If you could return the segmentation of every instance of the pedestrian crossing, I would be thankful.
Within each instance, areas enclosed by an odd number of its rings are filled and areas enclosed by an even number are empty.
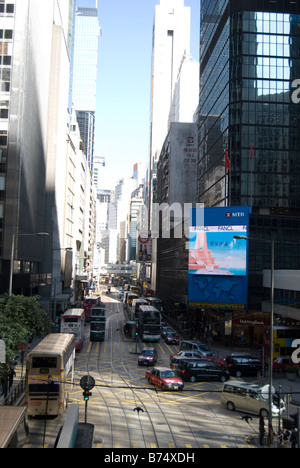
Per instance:
[[[99,353],[100,347],[102,345],[101,351],[104,355],[108,352],[115,352],[116,346],[121,347],[121,352],[126,352],[123,342],[118,343],[114,342],[110,344],[106,341],[102,342],[103,343],[97,342],[89,342],[86,352],[89,354],[93,348],[93,354]],[[167,344],[162,345],[161,343],[157,343],[156,346],[160,352],[164,355],[175,354],[179,352],[179,346],[171,346]],[[131,353],[135,352],[136,347],[135,343],[127,343],[127,347]],[[146,345],[151,347],[151,344]],[[112,350],[111,348],[112,345]]]

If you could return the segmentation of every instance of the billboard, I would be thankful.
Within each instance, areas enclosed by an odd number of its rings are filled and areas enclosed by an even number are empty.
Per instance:
[[[189,307],[226,309],[231,310],[246,310],[248,305],[248,241],[241,239],[235,239],[234,236],[248,236],[250,207],[223,207],[221,208],[201,208],[191,210],[189,238],[189,285],[188,297]]]
[[[139,232],[138,234],[137,249],[138,249],[137,254],[137,260],[136,258],[137,263],[151,263],[152,261],[152,242],[151,233],[145,232]]]

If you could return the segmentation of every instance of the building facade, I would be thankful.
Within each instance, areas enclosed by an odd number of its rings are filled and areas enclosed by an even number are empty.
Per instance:
[[[152,127],[151,144],[151,155],[157,161],[164,141],[168,132],[168,127],[169,115],[176,81],[181,62],[184,56],[190,52],[190,8],[184,6],[184,0],[161,0],[159,5],[155,6],[155,18],[153,32],[152,84],[152,108],[151,123]]]
[[[90,169],[93,170],[94,147],[95,123],[96,97],[97,77],[98,47],[99,37],[101,33],[98,16],[98,9],[77,6],[75,16],[74,41],[72,67],[72,98],[76,111],[82,139],[84,144],[84,148]]]
[[[1,171],[0,179],[1,189],[0,212],[1,217],[0,252],[0,291],[7,291],[10,267],[12,263],[12,243],[14,237],[15,243],[13,269],[13,292],[33,293],[52,281],[53,251],[59,237],[59,216],[56,203],[59,191],[55,185],[57,154],[66,156],[67,111],[69,66],[69,40],[72,29],[70,22],[70,12],[73,7],[73,0],[47,0],[41,3],[37,0],[14,0],[1,2],[0,9],[1,89],[0,133]],[[45,238],[34,235],[45,231],[49,235]]]
[[[202,203],[207,207],[218,206],[251,206],[252,212],[250,219],[250,237],[256,239],[249,244],[250,275],[249,280],[249,312],[261,311],[262,303],[270,294],[270,289],[263,287],[263,269],[270,269],[270,246],[259,241],[273,239],[275,243],[275,269],[298,270],[300,255],[299,237],[300,219],[300,188],[299,184],[300,166],[298,153],[300,133],[300,108],[291,98],[293,81],[300,77],[300,3],[283,0],[279,2],[266,1],[204,0],[202,6],[199,114],[198,118],[199,148],[197,202]],[[224,161],[226,148],[230,165]]]

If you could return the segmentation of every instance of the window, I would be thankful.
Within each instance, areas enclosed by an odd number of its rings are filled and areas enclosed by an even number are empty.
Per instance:
[[[6,7],[6,13],[8,14],[12,14],[14,13],[14,9],[15,5],[13,4],[7,4]]]
[[[4,34],[5,39],[13,39],[13,30],[5,30],[5,36]]]

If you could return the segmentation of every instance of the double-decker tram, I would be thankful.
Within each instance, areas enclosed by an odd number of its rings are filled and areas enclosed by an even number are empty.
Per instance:
[[[75,339],[73,334],[50,334],[37,345],[27,356],[26,367],[25,404],[27,408],[29,416],[52,415],[58,415],[63,413],[67,405],[69,387],[73,383],[75,356]],[[71,372],[71,381],[67,378]]]
[[[99,304],[101,305],[94,305],[91,310],[90,327],[90,341],[104,341],[105,339],[106,314],[105,305],[103,304]]]
[[[147,297],[147,300],[148,304],[154,307],[158,310],[162,312],[163,310],[163,304],[162,300],[159,299],[154,297]]]
[[[94,295],[92,296],[86,296],[84,299],[83,304],[83,308],[85,312],[85,318],[86,322],[89,322],[90,321],[91,313],[91,308],[95,305],[99,305],[101,302],[101,297],[99,296]]]
[[[61,317],[61,333],[72,333],[75,337],[75,349],[78,351],[82,349],[84,340],[84,334],[85,316],[84,309],[71,308],[67,310]]]
[[[154,307],[149,305],[147,306],[143,305],[139,307],[138,324],[138,333],[141,341],[148,342],[159,342],[160,340],[161,313]]]

